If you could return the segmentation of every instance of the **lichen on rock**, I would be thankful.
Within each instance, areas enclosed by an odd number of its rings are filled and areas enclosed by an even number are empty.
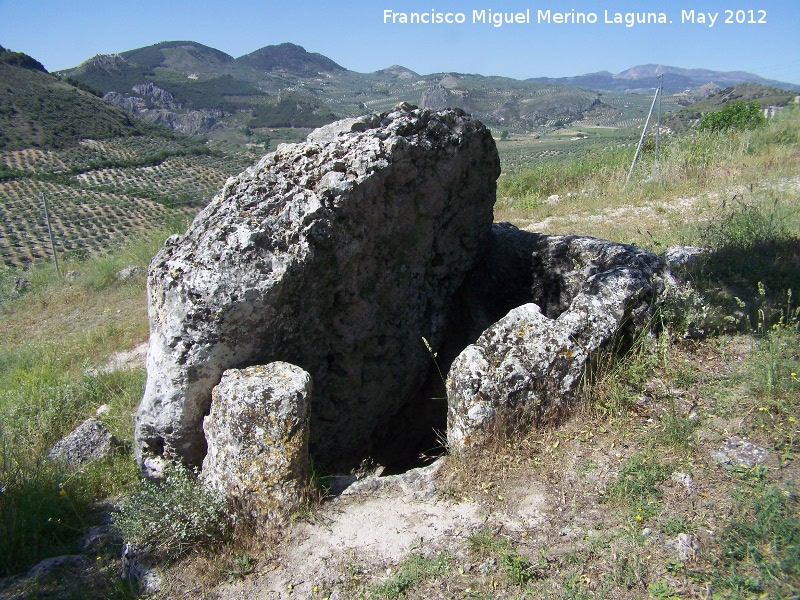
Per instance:
[[[284,362],[275,362],[268,365],[226,370],[219,384],[213,388],[211,412],[204,420],[204,428],[209,450],[203,462],[202,477],[215,488],[222,491],[253,518],[277,516],[291,510],[302,502],[309,477],[309,399],[313,385],[309,374],[298,367]]]

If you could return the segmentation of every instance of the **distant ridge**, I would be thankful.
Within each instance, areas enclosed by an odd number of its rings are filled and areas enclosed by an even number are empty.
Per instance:
[[[235,59],[235,63],[266,72],[284,71],[296,76],[307,77],[317,76],[321,72],[331,73],[348,71],[346,69],[330,59],[318,53],[309,53],[303,47],[290,43],[283,43],[278,45],[269,45],[248,54]]]
[[[387,68],[375,72],[376,75],[399,79],[419,79],[421,76],[417,73],[403,66],[395,64]]]
[[[664,73],[664,89],[666,93],[676,93],[714,83],[722,88],[747,82],[800,91],[800,85],[766,79],[758,75],[742,71],[716,71],[705,69],[690,69],[658,64],[647,64],[632,67],[617,74],[605,71],[571,77],[555,78],[531,78],[527,81],[570,86],[609,92],[620,93],[633,91],[638,92],[650,89],[655,89],[658,85],[658,77]]]
[[[617,74],[605,71],[574,77],[521,80],[493,75],[446,73],[420,74],[398,63],[370,73],[353,72],[320,53],[308,52],[304,47],[290,42],[268,45],[237,58],[213,48],[191,41],[163,41],[151,46],[95,57],[62,74],[105,94],[109,100],[142,118],[187,132],[207,134],[214,139],[263,139],[271,128],[312,128],[336,119],[390,110],[402,101],[434,108],[462,108],[497,130],[543,133],[569,123],[577,126],[628,127],[647,113],[648,100],[658,83],[657,75],[665,73],[665,111],[676,109],[746,80],[765,85],[771,82],[752,73],[688,69],[658,64],[637,65]],[[794,91],[800,86],[776,82],[771,85]],[[765,96],[782,97],[770,91]]]

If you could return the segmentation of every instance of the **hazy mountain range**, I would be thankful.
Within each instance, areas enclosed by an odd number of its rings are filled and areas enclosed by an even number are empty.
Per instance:
[[[659,85],[659,75],[664,75],[664,92],[669,93],[679,93],[709,84],[713,84],[722,88],[745,82],[750,82],[768,86],[791,90],[800,91],[800,85],[766,79],[755,74],[742,71],[721,72],[704,69],[688,69],[662,65],[649,64],[636,66],[616,74],[605,71],[572,77],[554,78],[532,78],[527,81],[573,86],[611,92],[637,92],[653,90]]]

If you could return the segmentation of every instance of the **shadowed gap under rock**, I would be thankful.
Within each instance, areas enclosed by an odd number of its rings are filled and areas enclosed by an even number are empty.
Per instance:
[[[475,266],[467,275],[455,295],[451,304],[444,341],[435,358],[436,364],[432,356],[425,382],[418,393],[391,420],[386,430],[376,444],[373,458],[386,468],[385,474],[392,474],[423,465],[445,453],[444,434],[447,423],[447,400],[445,386],[440,373],[446,377],[455,358],[468,346],[474,343],[485,330],[515,308],[528,303],[535,303],[548,318],[555,319],[567,309],[574,298],[584,287],[589,276],[606,268],[602,260],[594,262],[591,257],[571,255],[569,243],[575,236],[564,237],[553,243],[557,237],[523,231],[507,223],[495,223]],[[622,331],[620,349],[630,345]]]
[[[444,452],[443,442],[448,408],[445,386],[439,371],[446,377],[455,358],[469,345],[475,343],[482,333],[513,309],[528,303],[535,303],[547,318],[556,319],[569,308],[576,296],[583,291],[596,292],[597,283],[588,281],[593,275],[637,261],[641,249],[610,242],[577,236],[553,236],[523,231],[508,223],[495,223],[474,267],[466,276],[451,303],[444,340],[436,356],[430,363],[425,381],[420,390],[391,420],[384,434],[377,439],[373,458],[387,467],[387,474],[423,465]],[[636,325],[624,318],[616,335],[607,343],[613,345],[614,352],[624,353],[633,343]],[[587,366],[591,370],[596,366],[591,358]],[[573,243],[589,240],[590,244]]]

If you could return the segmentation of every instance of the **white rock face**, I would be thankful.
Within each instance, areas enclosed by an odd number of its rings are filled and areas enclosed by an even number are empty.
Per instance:
[[[203,423],[209,450],[203,462],[202,476],[214,487],[223,491],[254,518],[284,514],[299,504],[309,476],[309,399],[313,386],[309,374],[298,367],[284,362],[274,362],[267,365],[225,371],[219,384],[213,389],[211,411]]]
[[[581,236],[548,236],[524,232],[506,224],[494,225],[489,252],[467,282],[476,282],[471,297],[464,301],[466,306],[475,307],[473,321],[491,321],[492,315],[486,315],[484,307],[498,304],[488,301],[502,290],[506,298],[519,298],[527,294],[530,301],[514,308],[484,331],[475,343],[466,347],[452,364],[447,380],[448,412],[447,437],[450,448],[456,451],[482,444],[493,435],[507,433],[518,426],[557,418],[565,413],[594,352],[616,339],[621,343],[649,325],[649,319],[664,287],[663,278],[668,271],[662,258],[635,247]],[[514,267],[514,275],[506,275],[502,270]],[[500,279],[492,289],[492,276]]]
[[[156,478],[166,462],[176,460],[199,467],[207,451],[201,423],[211,404],[211,391],[226,370],[282,360],[302,367],[312,376],[315,388],[310,444],[313,454],[332,469],[348,468],[358,463],[386,432],[390,420],[413,399],[426,380],[430,357],[420,338],[425,335],[435,350],[441,345],[451,300],[490,232],[499,160],[491,134],[482,124],[458,110],[431,112],[401,104],[394,112],[343,121],[318,130],[305,143],[284,145],[226,185],[222,192],[198,215],[184,236],[172,236],[151,263],[148,278],[150,332],[146,389],[135,420],[135,451],[145,473]]]

